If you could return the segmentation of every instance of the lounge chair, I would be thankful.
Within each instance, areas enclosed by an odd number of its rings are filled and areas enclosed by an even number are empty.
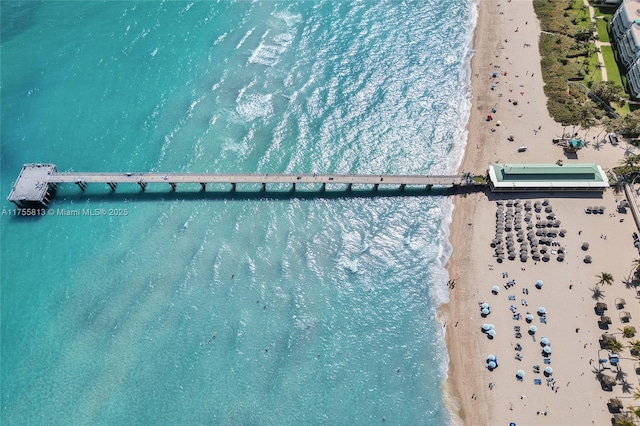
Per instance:
[[[540,379],[534,379],[534,384],[536,385],[540,385],[542,384],[542,380]]]
[[[544,360],[544,364],[551,364],[551,360],[549,358],[545,358]]]

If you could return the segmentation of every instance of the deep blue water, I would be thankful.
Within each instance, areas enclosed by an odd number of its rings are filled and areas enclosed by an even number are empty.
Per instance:
[[[12,206],[5,199],[1,218],[1,424],[370,424],[374,423],[439,425],[450,422],[441,391],[447,360],[442,328],[435,319],[438,305],[448,299],[445,273],[452,200],[442,196],[407,196],[401,197],[209,196],[181,187],[177,196],[157,185],[142,196],[137,188],[123,186],[114,194],[96,184],[84,194],[71,185],[61,187],[50,207],[55,211],[88,208],[127,209],[126,216],[64,216],[58,213],[30,220],[7,215]],[[476,15],[469,1],[421,1],[179,2],[131,1],[1,2],[1,192],[6,197],[23,163],[52,162],[62,171],[453,173],[462,155],[469,106],[468,79],[469,46]]]

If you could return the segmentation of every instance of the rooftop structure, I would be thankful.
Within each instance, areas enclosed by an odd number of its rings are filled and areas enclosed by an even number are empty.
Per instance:
[[[489,173],[491,190],[495,192],[549,191],[602,191],[609,187],[608,180],[604,171],[599,165],[588,163],[572,163],[563,165],[540,163],[542,164],[495,164],[489,167]]]

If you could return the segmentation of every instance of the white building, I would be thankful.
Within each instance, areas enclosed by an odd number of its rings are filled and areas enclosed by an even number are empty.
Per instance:
[[[629,94],[634,98],[640,98],[640,0],[624,0],[613,16],[610,24],[610,28],[612,39],[612,43],[615,45],[619,61],[624,67],[624,71],[626,75]]]

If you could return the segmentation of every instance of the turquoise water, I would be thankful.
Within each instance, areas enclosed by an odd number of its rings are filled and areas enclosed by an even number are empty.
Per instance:
[[[304,424],[448,424],[441,387],[447,363],[442,328],[435,320],[438,305],[446,300],[447,233],[452,209],[450,199],[440,196],[374,196],[312,195],[318,188],[309,187],[297,196],[286,195],[287,187],[270,187],[271,195],[207,195],[181,187],[177,196],[159,185],[142,194],[123,186],[114,195],[100,185],[89,186],[85,195],[74,185],[60,187],[51,208],[71,210],[86,208],[127,209],[126,216],[66,216],[54,214],[41,218],[1,217],[1,424]],[[23,162],[53,162],[63,171],[454,173],[463,149],[469,104],[467,66],[474,13],[469,2],[427,0],[399,2],[153,2],[13,2],[0,2],[2,20],[1,71],[1,192],[7,196]]]

